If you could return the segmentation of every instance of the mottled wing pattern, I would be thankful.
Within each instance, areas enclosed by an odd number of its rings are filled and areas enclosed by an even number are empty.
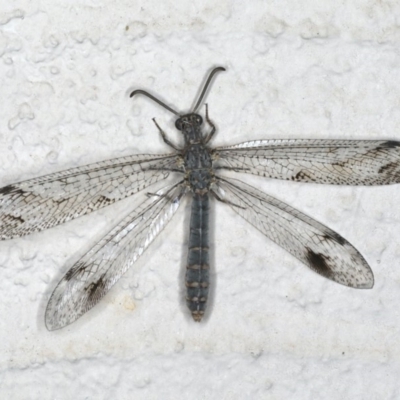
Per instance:
[[[49,330],[55,330],[63,327],[73,322],[99,302],[109,290],[127,270],[141,255],[170,220],[177,210],[181,200],[187,188],[180,182],[172,187],[162,190],[146,199],[142,204],[126,217],[71,268],[58,284],[51,297],[48,304],[45,317],[46,325]]]
[[[214,150],[214,156],[218,161],[218,168],[227,169],[278,179],[290,180],[294,181],[344,185],[379,185],[400,183],[400,142],[394,141],[354,140],[289,140],[265,140],[251,141],[227,147],[221,147]]]
[[[96,163],[63,171],[32,179],[0,188],[0,240],[10,239],[46,229],[97,210],[129,196],[143,189],[156,182],[168,178],[171,169],[177,169],[175,155],[135,155]]]
[[[231,205],[233,209],[270,239],[315,271],[323,276],[346,286],[357,288],[371,288],[374,282],[373,273],[361,254],[346,240],[338,234],[320,223],[282,202],[238,180],[218,178],[216,187],[218,196],[224,201]]]

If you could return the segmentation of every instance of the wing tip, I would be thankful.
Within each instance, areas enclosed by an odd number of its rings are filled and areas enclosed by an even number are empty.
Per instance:
[[[350,276],[347,277],[343,280],[335,280],[336,282],[344,285],[354,289],[372,289],[374,286],[374,278],[373,273],[369,266],[367,265],[363,265],[369,269],[365,270],[363,274],[359,274],[356,278],[354,276],[348,277]]]
[[[60,305],[60,301],[55,294],[56,288],[49,300],[46,308],[44,321],[47,331],[55,331],[63,328],[69,325],[78,318],[71,318]]]
[[[56,313],[55,314],[51,308],[46,310],[44,324],[45,322],[46,329],[49,331],[54,331],[62,329],[76,321],[79,317],[78,315],[78,317],[74,319],[70,318],[70,319],[63,317],[65,318],[60,318]]]
[[[356,286],[354,286],[354,288],[359,289],[372,289],[374,286],[374,279],[372,276],[372,278],[364,282],[359,284]]]
[[[67,325],[69,324],[62,324],[58,318],[55,318],[55,315],[52,308],[50,306],[49,308],[50,304],[49,302],[45,313],[45,315],[44,322],[47,330],[50,331],[55,331],[60,329]]]
[[[68,324],[63,324],[57,323],[53,317],[49,317],[46,311],[45,320],[45,325],[47,330],[51,332],[51,331],[55,331],[60,329],[67,325]]]

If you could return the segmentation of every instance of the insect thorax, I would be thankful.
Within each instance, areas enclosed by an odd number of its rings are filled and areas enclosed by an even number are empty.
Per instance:
[[[187,175],[187,180],[192,191],[196,193],[203,194],[207,192],[213,180],[212,161],[209,149],[202,143],[198,143],[189,145],[184,155],[184,165]]]

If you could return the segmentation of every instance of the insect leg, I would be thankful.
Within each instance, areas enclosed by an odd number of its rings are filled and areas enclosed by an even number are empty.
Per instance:
[[[246,208],[239,205],[226,200],[220,197],[215,191],[211,189],[210,191],[215,198],[217,200],[222,203],[227,204],[233,207],[236,207],[242,209],[246,209]]]
[[[167,198],[171,200],[172,201],[174,200],[173,197],[172,197],[168,195],[170,194],[166,193],[161,194],[152,192],[147,192],[146,195],[148,198],[152,197]],[[183,180],[179,182],[174,186],[180,186],[178,185],[184,186],[184,180]]]
[[[180,149],[168,139],[165,133],[158,124],[155,119],[154,117],[153,120],[153,121],[158,129],[161,135],[164,142],[171,147],[177,151],[181,152],[181,149]]]
[[[208,109],[208,104],[205,104],[206,112],[205,116],[207,123],[211,126],[212,130],[210,132],[206,137],[204,142],[207,143],[210,141],[216,132],[216,128],[215,126],[209,118]]]

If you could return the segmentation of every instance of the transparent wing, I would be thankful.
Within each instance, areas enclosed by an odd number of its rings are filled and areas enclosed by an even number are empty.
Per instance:
[[[46,229],[86,214],[104,207],[133,194],[158,181],[165,179],[169,176],[169,169],[176,168],[176,155],[134,155],[126,157],[96,163],[63,171],[32,179],[0,188],[0,240],[10,239]]]
[[[282,202],[238,180],[228,180],[220,178],[217,183],[217,194],[224,201],[230,204],[235,211],[269,238],[316,272],[327,278],[344,285],[356,288],[372,288],[374,283],[373,273],[361,254],[346,240],[338,234],[320,223]]]
[[[376,185],[391,184],[400,182],[400,142],[394,141],[354,140],[257,140],[215,149],[215,156],[219,161],[219,169],[231,169],[241,172],[264,176],[271,178],[305,182],[346,185]]]
[[[156,195],[152,195],[124,219],[72,267],[57,285],[51,297],[47,306],[45,318],[46,325],[49,330],[55,330],[63,327],[73,322],[99,302],[110,289],[127,270],[141,255],[170,220],[178,208],[186,189],[181,182],[172,187],[159,191]]]

